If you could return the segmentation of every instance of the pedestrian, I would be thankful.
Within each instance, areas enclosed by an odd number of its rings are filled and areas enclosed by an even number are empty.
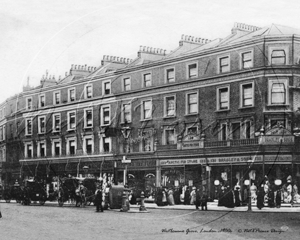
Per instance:
[[[207,191],[203,191],[201,199],[201,210],[203,210],[207,211],[207,206],[208,196],[206,192]]]
[[[166,189],[163,189],[162,192],[162,200],[163,206],[166,206],[168,204],[167,199],[167,194]]]
[[[101,186],[98,186],[95,193],[95,198],[96,212],[99,212],[100,208],[102,213],[103,212],[102,199],[103,201],[102,197],[103,197],[101,188],[99,187]]]
[[[156,202],[157,206],[163,206],[163,200],[162,202],[163,198],[163,191],[160,187],[157,191],[156,198]]]
[[[268,205],[270,208],[274,208],[275,206],[274,191],[273,186],[270,186],[268,193]]]
[[[174,193],[174,201],[176,205],[182,204],[181,203],[180,196],[180,192],[178,187],[176,187]]]
[[[168,192],[168,195],[167,200],[169,204],[170,205],[175,205],[173,193],[173,190],[170,188]]]
[[[257,208],[260,209],[264,207],[264,201],[265,195],[264,186],[262,183],[261,186],[258,188],[257,193]]]
[[[201,203],[201,193],[199,187],[196,191],[196,198],[195,205],[196,209],[199,209],[199,207]]]
[[[240,187],[238,186],[236,186],[234,192],[234,200],[235,200],[234,202],[236,207],[237,207],[241,206],[240,191]]]
[[[189,199],[190,201],[190,192],[187,186],[186,186],[184,194],[184,205],[189,205],[190,204]]]
[[[280,208],[281,206],[281,198],[282,200],[281,193],[281,189],[277,189],[276,194],[275,200],[276,206],[276,208]]]
[[[196,187],[193,187],[191,192],[190,195],[190,205],[194,205],[196,201]]]

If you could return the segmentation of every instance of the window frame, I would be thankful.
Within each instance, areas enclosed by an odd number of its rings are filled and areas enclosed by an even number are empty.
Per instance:
[[[228,55],[224,55],[220,56],[217,58],[218,64],[217,63],[218,74],[220,74],[227,73],[231,71],[231,65],[230,63],[231,61],[229,53]],[[225,59],[223,58],[228,58],[228,71],[222,71],[221,60],[221,59]]]
[[[174,143],[172,145],[177,144],[176,131],[177,130],[173,127],[170,127],[168,126],[164,128],[163,137],[163,145],[171,145],[171,144],[168,143],[167,136],[168,136],[167,133],[169,131],[174,131]]]
[[[268,55],[269,65],[272,66],[289,65],[289,46],[269,46],[268,51]],[[280,51],[278,50],[283,50],[285,53],[285,64],[273,64],[272,61],[272,55],[273,51]]]
[[[33,133],[33,118],[26,118],[25,121],[25,135],[27,136],[31,136]],[[29,134],[28,129],[28,121],[32,122],[31,123],[31,131]]]
[[[122,83],[123,89],[123,91],[130,91],[131,89],[131,77],[123,77],[122,81],[123,85]],[[129,84],[125,84],[126,79],[127,80],[129,80]],[[126,86],[129,86],[129,89],[126,89]]]
[[[268,79],[268,105],[271,106],[285,106],[289,105],[289,81],[288,83],[289,79],[287,78],[280,78],[276,79]],[[284,84],[285,90],[285,103],[281,104],[282,103],[272,103],[272,85],[275,83],[279,83]]]
[[[52,147],[51,145],[52,149],[51,149],[52,151],[52,157],[61,156],[62,154],[62,143],[61,139],[52,139],[52,145],[51,143]],[[56,155],[55,152],[55,143],[59,143],[60,147],[59,155]]]
[[[240,69],[242,70],[246,70],[252,68],[253,68],[253,62],[254,64],[253,58],[254,60],[253,55],[253,49],[249,50],[247,50],[240,52]],[[250,53],[251,58],[250,62],[251,60],[251,66],[244,67],[244,63],[245,63],[243,55],[247,53]]]
[[[45,134],[46,132],[46,116],[38,116],[38,134]],[[42,130],[41,127],[41,121],[40,123],[41,119],[44,119],[44,131],[40,131]]]
[[[59,105],[61,102],[61,92],[59,91],[54,91],[53,94],[53,105]],[[56,99],[56,95],[57,93],[59,97],[57,98],[59,98],[59,102],[57,104]]]
[[[55,113],[54,115],[53,113],[52,122],[52,132],[60,132],[61,130],[61,114],[59,113]],[[59,124],[59,130],[56,129],[55,118],[55,116],[59,116],[59,121],[60,119]]]
[[[247,108],[254,107],[255,105],[255,85],[253,81],[249,82],[241,83],[240,86],[240,108]],[[244,105],[244,87],[245,85],[249,85],[251,84],[252,86],[252,91],[251,89],[252,99],[252,104],[250,105]]]
[[[46,95],[44,94],[40,94],[38,98],[39,100],[39,108],[44,108],[46,105]],[[43,103],[42,101],[41,97],[42,98],[44,99]]]
[[[131,102],[127,102],[129,103],[123,103],[122,106],[122,113],[121,117],[122,117],[121,119],[122,123],[131,123],[132,121],[132,106]],[[129,111],[130,115],[130,121],[126,120],[125,122],[125,112],[124,107],[125,105],[129,105],[130,107]]]
[[[85,155],[90,154],[94,154],[94,144],[95,146],[94,141],[94,136],[92,135],[87,135],[83,137],[83,152]],[[87,150],[87,140],[91,140],[91,153],[88,153]]]
[[[185,94],[186,100],[186,104],[185,102],[186,108],[186,115],[192,115],[199,114],[199,92],[197,91],[193,91],[195,92],[188,92]],[[196,94],[197,104],[196,102],[197,108],[197,112],[195,112],[191,113],[189,109],[190,109],[190,105],[189,96],[193,94]]]
[[[84,110],[84,128],[93,128],[93,108],[87,108],[85,109]],[[87,112],[90,111],[91,111],[91,126],[88,126],[88,123],[87,119],[88,121],[87,116]]]
[[[77,125],[76,124],[76,111],[70,111],[68,112],[67,113],[67,118],[68,122],[67,127],[67,131],[72,131],[76,130]],[[70,128],[70,116],[73,112],[74,113],[75,119],[75,128]]]
[[[76,88],[74,87],[70,88],[68,88],[68,102],[75,102],[76,100]],[[71,91],[74,91],[74,100],[71,100]]]
[[[47,156],[46,145],[47,147],[46,140],[39,140],[41,141],[37,141],[37,157],[45,157]],[[44,144],[44,156],[41,156],[41,145],[39,144]]]
[[[221,141],[227,141],[229,139],[228,130],[228,124],[226,123],[222,123],[220,124],[219,139]],[[225,132],[226,130],[225,135],[225,139],[223,139],[223,131],[225,125]]]
[[[70,137],[66,138],[66,155],[71,156],[76,155],[77,151],[77,140],[75,136],[74,137]],[[75,147],[74,154],[71,154],[70,149],[70,145],[71,147],[70,142],[73,141],[74,141],[75,145]]]
[[[153,104],[152,99],[145,99],[141,101],[141,121],[145,121],[152,120],[152,118]],[[151,113],[149,118],[145,118],[145,102],[150,102],[151,104],[150,113]]]
[[[152,73],[150,72],[145,72],[147,73],[143,73],[142,76],[142,86],[143,88],[147,88],[152,86]],[[147,75],[151,76],[150,77],[150,82],[149,80],[150,84],[149,86],[146,86],[145,77]]]
[[[34,152],[33,146],[33,142],[31,141],[29,142],[24,142],[24,154],[25,158],[32,158],[33,158]],[[29,157],[28,154],[28,146],[31,146],[31,156]]]
[[[26,100],[26,110],[33,110],[33,98],[31,97],[27,97]],[[30,100],[30,107],[28,101]]]
[[[102,105],[100,109],[101,113],[100,111],[101,116],[100,117],[100,125],[103,126],[109,126],[111,123],[111,106],[109,105]],[[104,109],[105,109],[107,108],[109,109],[108,113],[109,111],[109,123],[107,124],[104,123]]]
[[[186,75],[187,79],[191,79],[196,78],[199,76],[198,70],[199,72],[198,66],[198,62],[189,62],[191,63],[187,63],[186,66]],[[191,76],[190,73],[190,66],[193,66],[191,65],[196,65],[195,72],[196,70],[196,74],[195,76]]]
[[[84,98],[87,99],[92,99],[93,97],[93,86],[90,82],[88,85],[87,83],[84,87]],[[90,94],[92,95],[87,94],[90,93],[88,91],[89,87],[91,89]]]
[[[217,111],[226,111],[230,110],[230,85],[226,85],[224,86],[220,86],[216,88],[216,94],[217,94],[216,98],[217,102],[216,100],[216,105]],[[227,88],[228,94],[228,108],[224,109],[226,108],[221,108],[220,102],[221,98],[220,94],[220,90],[225,89]]]
[[[112,151],[112,139],[111,137],[107,137],[101,136],[100,138],[99,145],[100,153],[111,153]],[[109,142],[109,150],[108,152],[104,150],[106,149],[104,147],[105,141],[106,138]]]
[[[176,95],[168,95],[164,97],[164,118],[169,118],[176,117]],[[174,114],[172,115],[168,115],[168,99],[173,97],[174,99]]]
[[[102,82],[102,95],[108,95],[112,94],[112,93],[111,89],[112,91],[111,80],[106,80]],[[106,93],[106,87],[105,89],[106,84],[109,84],[109,93]]]
[[[166,68],[165,69],[165,83],[174,83],[176,80],[175,71],[175,67],[168,67]],[[173,70],[174,74],[174,76],[173,81],[170,81],[168,77],[168,72],[169,70]]]

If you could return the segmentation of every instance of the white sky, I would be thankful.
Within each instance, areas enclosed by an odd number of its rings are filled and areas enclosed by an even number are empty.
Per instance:
[[[15,94],[21,92],[22,86],[26,84],[28,75],[30,79],[30,85],[37,86],[42,76],[48,69],[49,75],[62,76],[70,69],[71,64],[94,66],[99,66],[104,55],[132,58],[136,57],[140,45],[165,49],[169,51],[177,47],[182,34],[210,39],[223,38],[229,35],[235,21],[261,27],[274,23],[300,29],[300,2],[296,0],[246,0],[228,0],[224,1],[210,0],[84,0],[0,0],[0,103]]]

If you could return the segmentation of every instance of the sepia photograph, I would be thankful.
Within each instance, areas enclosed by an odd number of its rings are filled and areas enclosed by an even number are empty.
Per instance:
[[[300,234],[300,1],[267,0],[263,1],[229,0],[225,1],[211,0],[85,0],[0,0],[0,226],[0,240],[111,240],[203,239],[223,240],[267,239],[278,240],[298,239]]]

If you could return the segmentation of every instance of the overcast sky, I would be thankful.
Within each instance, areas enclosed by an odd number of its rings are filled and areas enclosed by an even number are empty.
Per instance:
[[[100,0],[0,0],[0,77],[1,81],[0,96],[0,103],[13,95],[22,91],[22,86],[26,84],[28,76],[32,86],[37,86],[42,76],[48,69],[49,75],[55,75],[56,79],[70,70],[71,64],[94,66],[99,66],[104,55],[109,55],[130,58],[136,58],[140,45],[165,49],[169,51],[177,47],[182,34],[209,39],[223,38],[230,34],[231,29],[236,22],[262,27],[275,23],[300,29],[300,2],[296,0],[259,0],[228,0],[224,1],[209,0]]]

